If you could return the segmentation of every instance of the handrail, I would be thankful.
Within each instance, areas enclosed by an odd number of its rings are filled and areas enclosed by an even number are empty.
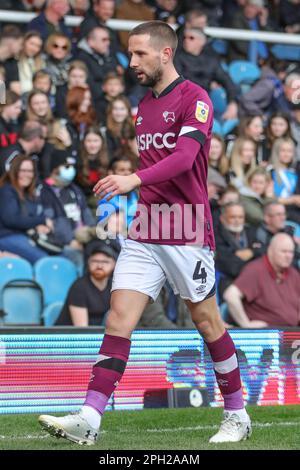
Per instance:
[[[242,40],[242,41],[257,40],[271,43],[297,45],[300,45],[300,35],[296,34],[290,34],[273,32],[259,31],[251,31],[238,29],[234,29],[214,27],[207,27],[204,31],[208,36],[219,39]],[[0,22],[25,23],[31,21],[36,15],[36,13],[11,11],[5,10],[0,10]],[[107,24],[111,29],[118,30],[129,31],[139,24],[139,21],[133,21],[116,19],[112,19],[107,22]],[[83,18],[78,16],[73,16],[67,15],[65,18],[66,25],[73,27],[78,26],[82,22]]]

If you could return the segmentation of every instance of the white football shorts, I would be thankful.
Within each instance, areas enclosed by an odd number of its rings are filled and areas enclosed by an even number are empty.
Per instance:
[[[118,258],[114,272],[112,286],[112,291],[119,289],[125,289],[134,290],[145,294],[155,301],[166,281],[168,281],[175,294],[179,294],[182,299],[188,299],[193,302],[198,302],[215,295],[215,280],[214,257],[213,251],[208,247],[201,247],[194,245],[165,245],[144,243],[135,241],[130,239],[126,239]]]

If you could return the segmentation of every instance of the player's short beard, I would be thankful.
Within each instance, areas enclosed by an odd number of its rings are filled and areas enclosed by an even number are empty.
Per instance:
[[[146,80],[140,83],[142,86],[146,86],[152,88],[154,88],[159,81],[161,80],[163,72],[161,67],[157,67],[151,75],[145,74]]]

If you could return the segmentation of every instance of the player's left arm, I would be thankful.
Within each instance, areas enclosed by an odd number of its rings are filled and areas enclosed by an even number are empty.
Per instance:
[[[143,170],[139,170],[135,173],[129,176],[109,175],[98,182],[94,188],[94,192],[101,197],[105,197],[108,193],[107,201],[119,194],[124,194],[142,185],[150,185],[164,182],[176,177],[185,172],[192,169],[195,160],[199,153],[201,145],[204,145],[210,129],[213,116],[212,105],[208,97],[199,96],[197,91],[193,90],[183,97],[183,114],[182,125],[174,152],[149,168]]]
[[[181,128],[174,152],[154,165],[146,169],[137,171],[136,174],[140,179],[143,185],[150,185],[164,182],[176,177],[185,172],[191,170],[201,148],[205,143],[211,128],[213,116],[213,111],[211,102],[207,95],[202,94],[199,96],[198,88],[193,89],[187,92],[183,97],[182,103],[183,109],[183,116]]]

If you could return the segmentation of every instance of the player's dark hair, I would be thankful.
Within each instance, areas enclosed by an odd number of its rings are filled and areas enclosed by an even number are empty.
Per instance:
[[[150,41],[155,48],[160,49],[165,46],[171,47],[174,57],[178,43],[177,35],[170,25],[164,22],[156,20],[147,22],[141,24],[136,27],[130,32],[129,37],[136,35],[150,35]]]

